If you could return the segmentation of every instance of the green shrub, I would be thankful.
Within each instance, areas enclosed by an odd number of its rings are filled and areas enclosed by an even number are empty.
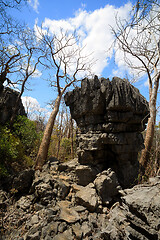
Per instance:
[[[37,153],[41,139],[41,133],[37,133],[36,130],[36,126],[34,122],[28,119],[24,116],[18,116],[16,120],[13,125],[13,130],[9,129],[7,125],[5,126],[0,126],[0,177],[5,176],[10,172],[13,170],[14,171],[18,171],[27,167],[32,166],[33,166],[34,162],[34,159]]]
[[[25,151],[27,155],[31,153],[35,146],[37,146],[37,141],[40,137],[40,133],[39,135],[36,131],[36,127],[35,122],[32,121],[27,118],[28,117],[22,116],[18,116],[13,126],[13,133],[17,136],[18,136],[22,143]]]
[[[6,126],[2,127],[1,125],[0,132],[0,167],[1,165],[0,176],[5,175],[8,173],[8,169],[9,169],[13,162],[17,161],[17,159],[21,159],[23,155],[23,147],[18,137],[14,136],[9,129]]]
[[[8,172],[5,166],[1,163],[0,164],[0,177],[3,177],[8,176]]]
[[[67,157],[70,153],[71,151],[71,139],[69,138],[63,138],[61,142],[62,151],[65,153],[66,153]]]
[[[6,127],[1,127],[0,130],[0,159],[4,161],[5,162],[6,160],[11,161],[16,160],[19,155],[21,151],[20,150],[21,146],[22,147],[19,139],[12,134],[10,130]]]

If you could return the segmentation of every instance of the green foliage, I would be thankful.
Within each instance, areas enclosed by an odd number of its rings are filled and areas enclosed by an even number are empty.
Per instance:
[[[9,166],[15,161],[18,159],[20,159],[22,155],[22,151],[23,152],[20,140],[12,134],[10,130],[5,126],[0,128],[0,167],[0,175],[2,176],[7,175],[8,171],[7,170],[7,165]]]
[[[1,163],[0,164],[0,177],[4,177],[8,175],[8,172],[5,166]]]
[[[71,153],[71,146],[72,142],[71,138],[63,137],[61,138],[63,139],[59,139],[57,135],[55,134],[56,135],[52,135],[50,145],[48,157],[53,156],[57,158],[61,161],[65,161],[71,159],[75,156],[76,156],[76,141],[74,136],[73,143],[73,153]]]
[[[37,153],[42,134],[36,132],[36,124],[32,121],[28,119],[24,116],[19,116],[16,120],[13,125],[13,130],[9,129],[7,125],[5,126],[0,126],[0,177],[5,176],[12,170],[14,171],[18,171],[29,166],[33,166],[34,162],[34,159]]]
[[[66,153],[66,155],[69,155],[71,151],[71,139],[69,138],[63,138],[61,142],[62,151]]]
[[[10,130],[6,127],[1,127],[0,130],[0,137],[1,135],[0,142],[0,159],[3,159],[4,163],[8,158],[9,161],[13,161],[14,160],[19,156],[20,152],[20,144],[21,144],[19,139],[12,134]]]
[[[35,123],[27,118],[28,117],[22,116],[18,116],[17,119],[14,124],[13,127],[14,131],[13,129],[15,135],[18,136],[22,143],[25,151],[28,154],[30,154],[35,146],[36,141],[38,140],[39,136],[36,131],[36,127]]]

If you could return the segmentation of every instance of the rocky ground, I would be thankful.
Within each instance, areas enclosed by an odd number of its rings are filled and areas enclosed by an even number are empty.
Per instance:
[[[52,158],[44,166],[42,172],[30,170],[26,170],[13,179],[10,184],[10,192],[5,189],[6,184],[1,186],[0,195],[0,204],[1,214],[0,218],[1,224],[1,234],[0,239],[5,240],[77,240],[83,239],[94,240],[100,240],[104,239],[109,240],[133,240],[139,239],[148,240],[156,240],[160,239],[160,177],[152,178],[148,183],[141,185],[137,185],[130,189],[122,189],[118,182],[115,172],[110,169],[102,171],[98,168],[85,165],[80,165],[76,159],[65,163],[61,163],[57,160]]]

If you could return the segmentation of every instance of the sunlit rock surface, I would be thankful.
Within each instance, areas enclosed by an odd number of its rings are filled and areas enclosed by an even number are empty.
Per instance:
[[[111,81],[108,79],[102,78],[98,79],[97,75],[92,79],[86,79],[82,80],[81,87],[75,89],[71,92],[68,92],[65,96],[65,104],[70,107],[71,116],[77,123],[79,130],[77,136],[77,142],[78,148],[77,150],[79,162],[82,164],[96,165],[101,164],[105,170],[110,167],[115,171],[122,186],[127,186],[134,181],[137,176],[138,170],[138,163],[137,156],[139,151],[144,148],[144,141],[141,133],[145,128],[145,124],[147,123],[149,112],[148,104],[145,98],[140,94],[139,90],[130,84],[129,81],[115,77]]]

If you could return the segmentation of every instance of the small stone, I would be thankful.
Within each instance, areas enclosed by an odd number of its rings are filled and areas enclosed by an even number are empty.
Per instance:
[[[74,235],[73,237],[72,232],[70,228],[69,230],[67,230],[63,233],[59,234],[52,239],[54,240],[74,240]]]
[[[38,223],[39,221],[39,219],[37,215],[36,215],[32,216],[32,217],[30,221],[30,224],[33,225]]]
[[[67,228],[67,224],[64,222],[63,222],[59,224],[58,228],[58,232],[63,233]]]
[[[39,231],[31,235],[27,235],[25,240],[40,240],[40,232]]]
[[[76,193],[76,199],[77,203],[78,203],[83,206],[87,208],[88,210],[92,212],[95,211],[95,210],[98,205],[98,197],[96,193],[96,190],[94,188],[87,186],[83,188],[83,189]]]
[[[72,225],[73,232],[75,235],[77,240],[81,240],[82,238],[82,233],[83,235],[81,227],[79,223],[74,224],[76,225]]]
[[[47,237],[52,237],[53,238],[58,232],[58,228],[59,222],[53,222],[55,223],[52,222],[48,224],[46,225],[48,226],[43,227],[42,230],[41,238],[43,239],[47,239]]]
[[[31,205],[34,198],[34,196],[22,196],[17,202],[16,204],[17,208],[21,208],[21,209],[25,210],[29,208],[30,208]]]
[[[74,207],[71,209],[73,209],[78,212],[82,212],[86,210],[86,208],[80,205]]]
[[[72,184],[71,186],[74,192],[77,192],[83,189],[84,187],[80,185],[76,184]]]
[[[61,210],[59,217],[59,219],[65,221],[69,223],[74,223],[80,220],[80,216],[79,215],[75,210],[68,208],[63,207]]]
[[[110,213],[109,212],[109,209],[106,207],[103,208],[103,213],[106,214]]]
[[[83,222],[81,229],[83,234],[84,239],[86,236],[90,236],[92,232],[92,230],[90,226],[89,226],[87,222]]]
[[[43,209],[44,206],[40,204],[36,203],[35,202],[34,207],[35,211],[39,211],[39,210]]]
[[[59,179],[66,182],[70,182],[70,176],[64,175],[59,175]]]

